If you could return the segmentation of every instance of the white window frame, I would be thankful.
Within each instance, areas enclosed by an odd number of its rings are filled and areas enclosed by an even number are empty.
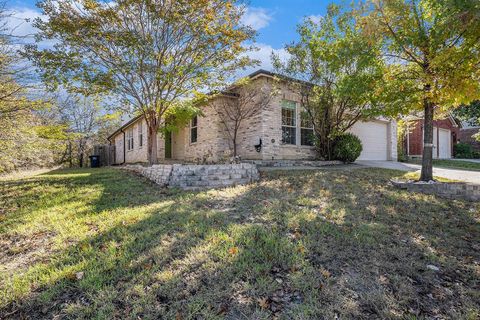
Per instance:
[[[131,128],[127,130],[127,151],[131,151],[134,150],[134,141],[133,132],[133,128]]]
[[[311,147],[315,145],[302,144],[302,129],[305,130],[310,130],[314,135],[314,131],[313,120],[310,119],[311,125],[311,127],[306,127],[302,126],[302,114],[307,114],[308,118],[310,116],[305,108],[301,108],[299,115],[300,121],[299,120],[300,134],[300,146]]]
[[[281,143],[282,145],[291,146],[298,145],[298,119],[297,112],[298,108],[297,106],[297,102],[293,101],[294,100],[283,99],[281,102]],[[291,108],[287,107],[284,106],[285,103],[293,103],[294,107],[293,111],[293,115],[294,125],[284,125],[283,122],[283,109],[288,109],[292,110]],[[295,133],[295,139],[294,143],[288,143],[283,141],[283,130],[284,126],[286,128],[293,128]]]
[[[139,143],[138,144],[140,150],[143,146],[143,123],[141,122],[139,122],[138,131],[138,139]]]

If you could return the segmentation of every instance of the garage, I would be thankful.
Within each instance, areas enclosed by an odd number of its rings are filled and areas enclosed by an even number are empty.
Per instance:
[[[359,137],[362,142],[363,149],[361,154],[358,160],[388,160],[388,123],[377,121],[370,121],[368,122],[357,122],[349,131]]]
[[[438,159],[446,159],[451,158],[451,131],[447,129],[434,127],[433,130],[433,158]]]
[[[442,159],[446,159],[451,158],[451,134],[450,130],[439,128],[438,129],[438,158]]]

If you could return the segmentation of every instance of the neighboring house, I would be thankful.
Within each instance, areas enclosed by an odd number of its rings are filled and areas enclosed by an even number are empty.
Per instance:
[[[473,126],[465,122],[466,123],[462,123],[462,127],[459,132],[459,137],[458,142],[466,143],[471,145],[474,151],[480,152],[480,141],[477,140],[472,136],[480,132],[480,126]]]
[[[448,116],[444,119],[440,119],[434,120],[433,124],[434,128],[433,133],[433,158],[440,159],[447,159],[453,157],[453,147],[458,141],[460,125],[452,116]],[[404,150],[407,150],[407,156],[415,158],[416,157],[421,157],[423,152],[423,118],[414,118],[409,123],[409,129],[404,142]]]
[[[313,134],[313,129],[308,126],[309,121],[303,121],[299,95],[290,90],[287,81],[294,81],[285,79],[276,84],[278,93],[262,110],[252,117],[244,121],[239,131],[237,141],[238,155],[243,159],[267,160],[292,159],[315,159],[315,149],[309,136]],[[189,126],[182,128],[165,136],[158,134],[158,158],[159,162],[169,159],[180,161],[210,163],[226,160],[230,158],[232,147],[231,142],[227,137],[225,130],[214,107],[214,103],[221,103],[222,99],[235,99],[232,95],[219,95],[202,108],[203,116],[197,116],[191,120]],[[350,131],[357,135],[363,143],[363,150],[360,156],[360,160],[397,160],[396,139],[396,124],[394,120],[379,119],[355,124]],[[143,162],[147,162],[147,126],[142,115],[131,120],[116,131],[108,138],[111,144],[115,145],[116,164]],[[262,86],[268,90],[272,88],[275,74],[260,69],[249,76],[255,85]]]

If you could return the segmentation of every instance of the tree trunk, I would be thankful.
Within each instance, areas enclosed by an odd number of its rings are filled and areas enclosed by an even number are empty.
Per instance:
[[[150,165],[157,164],[158,162],[157,148],[157,144],[158,126],[155,124],[150,124],[148,127],[148,135],[147,139],[148,145],[148,161]]]
[[[85,146],[85,142],[82,137],[79,142],[78,149],[78,159],[79,167],[82,168],[83,168],[84,160]]]
[[[235,159],[237,155],[237,130],[236,128],[233,136],[233,158]]]
[[[428,181],[433,180],[432,158],[433,156],[433,124],[434,106],[431,100],[427,97],[425,97],[423,102],[424,106],[424,122],[423,126],[424,136],[424,143],[422,159],[422,165],[420,181]]]
[[[72,156],[72,145],[71,140],[69,140],[68,147],[68,152],[69,156],[68,154],[69,160],[69,167],[71,168],[73,167]]]

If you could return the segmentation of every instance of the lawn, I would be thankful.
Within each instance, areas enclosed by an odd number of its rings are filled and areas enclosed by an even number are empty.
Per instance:
[[[396,170],[366,169],[302,171],[275,171],[263,174],[261,182],[246,186],[198,192],[163,190],[143,179],[116,169],[59,170],[32,177],[0,181],[0,318],[151,319],[375,319],[423,319],[427,318],[478,319],[480,310],[480,205],[461,201],[444,200],[430,195],[412,194],[395,189],[387,184],[390,178],[403,174]]]
[[[480,163],[476,162],[468,161],[463,161],[444,159],[434,159],[433,162],[433,167],[448,168],[466,170],[476,171],[480,171]],[[421,164],[421,160],[410,160],[409,163]]]

